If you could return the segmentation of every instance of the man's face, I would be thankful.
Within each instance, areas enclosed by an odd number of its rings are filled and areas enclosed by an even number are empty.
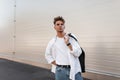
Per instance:
[[[63,32],[65,28],[64,23],[61,21],[56,21],[55,26],[54,27],[57,32]]]

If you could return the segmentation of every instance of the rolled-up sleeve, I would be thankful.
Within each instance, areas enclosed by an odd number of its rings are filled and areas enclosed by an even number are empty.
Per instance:
[[[52,46],[52,42],[50,41],[47,46],[45,53],[45,57],[49,64],[52,64],[50,63],[54,61],[54,59],[52,53],[52,48],[51,50]]]
[[[70,42],[72,46],[72,48],[73,50],[69,52],[73,55],[73,56],[78,57],[81,55],[82,51],[78,42],[73,39],[71,39]]]

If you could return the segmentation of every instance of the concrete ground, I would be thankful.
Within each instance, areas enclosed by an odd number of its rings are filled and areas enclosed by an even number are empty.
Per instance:
[[[26,64],[16,62],[4,59],[1,59],[0,57],[0,80],[54,80],[54,76],[50,71],[50,70],[34,66]],[[84,78],[84,80],[92,80],[90,79]]]

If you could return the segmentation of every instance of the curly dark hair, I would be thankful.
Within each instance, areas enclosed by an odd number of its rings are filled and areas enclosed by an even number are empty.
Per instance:
[[[54,25],[57,21],[63,21],[61,22],[65,23],[65,21],[62,16],[58,16],[54,18],[54,23],[53,21]]]

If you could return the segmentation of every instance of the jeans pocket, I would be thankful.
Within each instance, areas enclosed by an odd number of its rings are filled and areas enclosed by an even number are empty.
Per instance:
[[[56,72],[58,72],[62,71],[62,68],[60,67],[56,67]]]

